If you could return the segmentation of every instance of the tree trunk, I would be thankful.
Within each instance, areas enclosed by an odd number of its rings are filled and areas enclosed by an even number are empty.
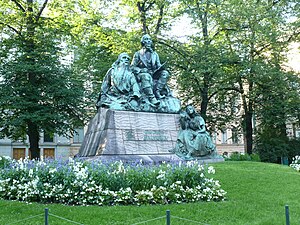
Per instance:
[[[206,86],[206,82],[203,83],[205,83],[203,88],[201,92],[201,99],[202,97],[201,105],[201,109],[200,113],[204,120],[206,121],[207,114],[208,100],[209,102],[208,97],[208,88],[209,88],[207,84]],[[208,78],[204,78],[204,80],[206,81],[205,79],[209,79]]]
[[[246,149],[246,153],[248,154],[252,154],[253,142],[253,128],[252,119],[253,113],[249,111],[245,112],[245,133]]]
[[[138,9],[140,13],[140,19],[142,26],[142,30],[143,34],[147,34],[148,32],[148,30],[146,20],[146,14],[145,3],[138,2],[137,5]]]
[[[34,68],[35,64],[34,54],[35,48],[35,43],[34,38],[36,25],[34,20],[33,9],[33,0],[27,0],[27,10],[28,14],[26,19],[27,19],[26,23],[27,27],[25,45],[26,43],[26,49],[25,49],[27,57],[28,64]],[[28,132],[30,147],[31,155],[31,159],[39,159],[40,157],[39,142],[39,129],[37,125],[31,121],[28,121],[27,125],[28,127]],[[27,98],[29,102],[33,105],[34,105],[36,92],[35,91],[37,87],[38,84],[36,78],[36,74],[31,70],[33,69],[29,69],[27,72],[28,80],[30,84],[30,88],[27,92]],[[38,110],[34,107],[30,107],[28,113],[32,113]]]
[[[203,76],[204,76],[203,82],[204,80],[203,88],[201,92],[201,99],[202,97],[201,106],[201,116],[206,120],[207,115],[208,100],[209,102],[208,93],[211,74],[205,72]],[[200,16],[202,27],[203,36],[204,40],[204,49],[205,47],[204,55],[206,56],[207,49],[208,49],[210,44],[209,39],[208,28],[208,24],[207,11],[201,12],[201,11],[198,5],[199,13],[200,11]],[[209,5],[207,3],[206,7],[208,8]],[[206,62],[209,60],[205,60]]]
[[[240,90],[242,97],[242,103],[244,111],[244,120],[243,122],[244,126],[243,126],[245,137],[245,145],[246,149],[245,149],[247,154],[252,154],[253,142],[253,126],[252,122],[253,112],[253,103],[251,99],[249,97],[247,102],[247,94],[244,89],[243,82],[241,78],[240,77],[238,83],[239,81]],[[249,82],[249,87],[248,94],[253,92],[253,83],[251,82]]]
[[[28,132],[30,147],[31,155],[31,159],[40,159],[39,139],[39,132],[38,128],[32,121],[28,122]]]

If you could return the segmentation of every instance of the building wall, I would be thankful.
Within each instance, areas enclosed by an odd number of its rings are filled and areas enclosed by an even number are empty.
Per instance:
[[[73,138],[69,138],[56,135],[54,135],[53,140],[49,142],[45,141],[43,132],[41,133],[40,144],[40,154],[44,157],[46,152],[51,152],[52,148],[53,150],[55,159],[67,159],[70,157],[74,157],[79,151],[82,142],[84,137],[84,132],[86,132],[86,128],[82,129],[78,129],[77,132],[73,136]],[[243,139],[239,137],[239,142],[235,143],[233,142],[232,133],[231,129],[226,129],[222,132],[216,133],[212,135],[212,138],[220,155],[226,154],[230,154],[234,152],[244,153],[244,148]],[[30,156],[29,143],[28,139],[23,142],[14,142],[9,139],[0,139],[0,156],[9,156],[13,158],[14,154],[14,149],[25,149],[25,156]]]
[[[79,151],[82,142],[84,137],[84,133],[87,131],[86,127],[81,129],[77,129],[72,138],[63,137],[63,136],[54,135],[52,142],[46,142],[44,138],[44,134],[41,132],[40,145],[40,152],[44,157],[44,150],[49,152],[48,149],[54,149],[54,159],[67,159],[70,157],[74,157]],[[216,145],[217,150],[220,155],[229,155],[235,152],[243,154],[245,153],[244,138],[241,133],[236,133],[236,130],[229,128],[225,128],[211,135],[213,141]],[[29,143],[28,139],[23,142],[15,142],[11,140],[6,138],[7,139],[0,139],[0,156],[9,156],[13,158],[14,154],[14,149],[25,149],[25,156],[29,156],[30,153],[29,148]],[[287,125],[287,132],[290,137],[300,137],[300,129],[291,124],[292,125]]]
[[[62,136],[54,135],[53,140],[54,141],[44,141],[44,137],[43,133],[41,133],[40,144],[40,152],[41,156],[44,156],[46,152],[47,153],[52,153],[53,150],[53,158],[58,159],[69,159],[67,158],[72,157],[78,152],[80,145],[77,144],[79,143],[73,144],[72,142],[72,138],[67,138]],[[26,157],[30,156],[29,143],[28,139],[23,142],[21,141],[13,141],[9,139],[5,138],[7,139],[0,139],[0,156],[10,156],[12,159],[14,156],[14,152],[18,149],[24,149],[25,153],[25,157]]]

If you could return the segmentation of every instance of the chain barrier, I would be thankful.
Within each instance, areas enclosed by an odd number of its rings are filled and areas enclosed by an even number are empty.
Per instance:
[[[196,223],[198,224],[209,225],[209,224],[196,221],[195,221],[188,219],[175,216],[172,216],[171,214],[171,218],[174,218],[186,221]]]
[[[51,216],[53,216],[60,219],[70,222],[74,224],[84,225],[84,224],[73,221],[62,217],[56,215],[51,213],[48,214]]]
[[[14,223],[5,224],[8,225],[14,224],[28,220],[33,218],[38,217],[42,215],[44,216],[44,213],[40,214],[34,216],[31,216],[21,220],[13,222]]]
[[[136,225],[145,223],[153,221],[164,218],[167,218],[164,216],[160,216],[162,217],[159,217],[152,219],[141,222],[135,223],[131,225]]]

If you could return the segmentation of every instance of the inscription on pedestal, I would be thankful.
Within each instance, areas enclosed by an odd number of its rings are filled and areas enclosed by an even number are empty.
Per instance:
[[[124,131],[125,135],[125,141],[133,141],[137,140],[135,133],[133,130],[126,130]]]
[[[164,131],[154,130],[146,130],[141,132],[137,132],[133,130],[126,130],[125,129],[124,134],[125,141],[140,141],[138,140],[147,141],[168,141],[168,137],[166,135]]]
[[[144,131],[144,139],[142,140],[147,141],[166,141],[167,139],[167,138],[164,134],[164,132],[160,131]]]

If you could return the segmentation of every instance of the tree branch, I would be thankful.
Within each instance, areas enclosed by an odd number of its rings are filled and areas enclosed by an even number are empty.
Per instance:
[[[154,5],[155,1],[151,1],[153,2],[150,2],[148,6],[145,8],[145,13],[147,11]]]
[[[300,30],[298,31],[294,31],[292,35],[291,34],[287,40],[289,42],[293,40],[295,38],[297,38],[300,34]]]
[[[20,3],[16,0],[10,0],[16,4],[16,5],[21,11],[26,12],[26,11]]]
[[[158,42],[158,43],[166,46],[170,48],[176,52],[180,55],[184,57],[188,56],[187,55],[181,52],[180,51],[169,44],[165,42],[159,41]]]
[[[223,88],[219,90],[212,93],[208,98],[209,102],[210,100],[210,99],[218,93],[223,90],[228,91],[235,91],[239,93],[242,93],[240,89],[233,87],[229,87],[231,88]]]
[[[15,28],[8,24],[6,24],[0,21],[0,24],[4,24],[2,25],[6,26],[12,30],[19,35],[21,35],[21,32],[19,31]]]
[[[45,0],[41,8],[36,16],[36,21],[38,21],[40,17],[48,2],[48,0]]]
[[[164,11],[164,7],[165,5],[164,4],[160,7],[159,12],[159,17],[157,21],[155,32],[155,34],[158,34],[159,30],[161,26],[161,22],[163,17]]]

